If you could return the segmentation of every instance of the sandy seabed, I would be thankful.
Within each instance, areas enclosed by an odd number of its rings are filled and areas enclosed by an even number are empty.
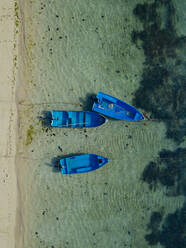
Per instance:
[[[172,148],[172,143],[165,139],[165,129],[163,124],[150,122],[146,125],[126,124],[110,121],[106,127],[86,131],[86,135],[82,130],[69,130],[49,129],[41,125],[37,118],[44,110],[61,109],[82,110],[82,101],[88,93],[95,93],[100,90],[131,102],[133,92],[137,89],[142,69],[142,53],[130,44],[130,31],[134,25],[132,15],[135,4],[123,13],[117,6],[113,9],[106,5],[87,8],[86,1],[79,1],[77,6],[72,8],[70,4],[66,6],[63,1],[55,1],[62,7],[58,8],[54,3],[46,5],[46,10],[41,13],[44,6],[40,1],[36,2],[19,0],[19,16],[16,0],[0,0],[0,56],[1,60],[0,75],[0,108],[1,128],[0,151],[1,155],[0,172],[0,248],[20,247],[68,247],[120,247],[124,245],[128,247],[150,247],[144,238],[146,233],[151,213],[163,209],[167,213],[171,213],[183,204],[183,196],[178,199],[165,197],[165,190],[161,188],[154,192],[148,190],[148,185],[141,182],[140,178],[145,166],[151,158],[157,156],[159,150],[163,148]],[[53,172],[51,166],[52,158],[74,152],[85,153],[96,153],[110,158],[112,162],[97,173],[72,177],[63,177],[58,173]],[[117,46],[111,46],[110,37],[118,44],[123,44],[124,55],[125,61],[121,57]],[[121,43],[115,34],[119,34],[125,22],[124,36],[120,35]],[[32,52],[35,41],[37,36],[35,57]],[[83,11],[90,14],[85,19],[81,16]],[[98,46],[103,38],[105,50]],[[123,68],[121,77],[114,71]],[[115,17],[118,29],[114,25],[111,17]],[[112,53],[118,56],[116,61],[111,57]],[[118,10],[121,15],[123,22],[117,17]],[[63,147],[63,153],[58,149],[59,145]],[[101,31],[98,38],[97,25]],[[97,16],[97,11],[92,13],[97,8],[100,12]],[[71,39],[66,42],[68,35]],[[128,16],[129,22],[124,19]],[[60,42],[64,36],[64,42]],[[103,17],[102,10],[106,15]],[[16,100],[19,105],[17,109]],[[37,6],[37,11],[33,11]],[[34,77],[34,72],[38,74]]]

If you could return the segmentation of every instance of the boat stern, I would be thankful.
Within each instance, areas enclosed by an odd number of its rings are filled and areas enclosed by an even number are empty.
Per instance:
[[[60,165],[60,170],[62,174],[67,174],[66,162],[65,159],[60,159],[60,163],[59,161]]]
[[[51,112],[52,119],[51,120],[51,126],[53,127],[57,127],[58,125],[58,120],[57,111],[53,110]]]

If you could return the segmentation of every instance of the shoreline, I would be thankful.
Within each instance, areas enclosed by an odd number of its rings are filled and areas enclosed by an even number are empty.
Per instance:
[[[17,202],[16,206],[17,206],[15,226],[15,247],[19,248],[24,247],[24,221],[22,217],[24,213],[23,204],[24,206],[24,187],[25,183],[24,178],[27,178],[28,174],[25,174],[25,171],[21,171],[24,169],[23,166],[24,164],[19,157],[20,153],[20,146],[25,148],[22,141],[22,134],[20,121],[21,117],[21,109],[19,105],[20,103],[26,96],[27,80],[31,78],[30,71],[28,65],[29,64],[28,53],[25,38],[26,34],[24,24],[25,20],[25,16],[28,12],[27,11],[28,9],[25,2],[21,0],[17,0],[17,12],[15,15],[15,23],[17,17],[18,24],[15,28],[15,34],[17,31],[17,50],[18,56],[17,63],[18,65],[16,79],[15,102],[17,110],[17,116],[16,143],[17,147],[15,157],[15,166],[17,181]],[[14,11],[16,12],[16,7]]]
[[[32,80],[33,74],[33,63],[32,59],[33,53],[33,44],[32,40],[33,36],[32,10],[30,5],[27,1],[19,0],[14,0],[17,4],[15,10],[17,9],[17,13],[15,13],[15,22],[18,21],[18,25],[15,26],[15,31],[17,34],[17,54],[18,52],[17,65],[18,65],[16,78],[15,102],[17,109],[17,118],[16,145],[15,166],[17,181],[17,206],[15,226],[15,247],[21,248],[25,246],[26,234],[26,229],[28,217],[25,210],[29,207],[27,204],[28,203],[27,198],[27,182],[29,175],[29,161],[26,161],[26,165],[22,158],[23,153],[27,155],[28,148],[25,142],[27,135],[26,128],[30,121],[30,113],[29,109],[23,110],[22,108],[22,104],[29,96],[31,90],[29,85]]]

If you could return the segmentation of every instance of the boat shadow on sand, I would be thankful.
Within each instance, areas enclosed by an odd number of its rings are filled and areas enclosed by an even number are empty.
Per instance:
[[[87,93],[85,98],[81,98],[80,96],[79,100],[81,104],[83,111],[92,111],[92,107],[97,98],[96,99],[96,94]]]
[[[38,116],[37,118],[41,121],[43,127],[51,127],[52,116],[51,111],[42,111],[42,116]]]
[[[81,101],[82,110],[85,111],[93,111],[92,109],[94,102],[98,101],[97,96],[97,95],[92,93],[88,93],[85,98],[79,98],[80,103]],[[115,121],[117,122],[122,120],[112,118],[108,116],[105,117],[109,120]]]
[[[67,155],[54,157],[52,158],[50,163],[45,163],[45,165],[51,167],[53,172],[55,173],[59,173],[60,171],[60,160],[68,157],[83,155],[83,153],[71,153]]]

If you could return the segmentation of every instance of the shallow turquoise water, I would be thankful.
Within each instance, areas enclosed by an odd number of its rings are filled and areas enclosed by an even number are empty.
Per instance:
[[[32,19],[25,18],[25,26],[27,51],[32,48],[33,52],[29,66],[32,66],[32,77],[28,84],[24,94],[18,96],[23,102],[19,105],[20,119],[20,143],[18,154],[21,165],[18,169],[20,182],[24,182],[21,195],[23,222],[24,247],[58,248],[67,247],[71,248],[98,247],[152,247],[145,238],[146,234],[150,233],[149,223],[153,212],[159,212],[166,218],[167,214],[181,208],[184,201],[183,194],[167,196],[168,189],[159,183],[155,190],[150,190],[148,184],[142,180],[144,170],[149,161],[156,161],[158,154],[162,149],[175,150],[179,145],[166,137],[166,124],[161,121],[149,121],[138,123],[129,123],[111,120],[105,125],[96,129],[84,130],[52,129],[42,126],[38,117],[42,115],[42,111],[51,111],[52,109],[79,110],[91,108],[87,102],[89,95],[102,91],[132,103],[136,91],[139,87],[144,68],[145,56],[142,44],[135,45],[131,37],[133,30],[143,30],[143,24],[133,15],[133,10],[140,1],[96,1],[92,2],[84,0],[74,1],[47,1],[43,2],[39,0],[35,3],[29,3],[25,8],[32,8]],[[65,176],[55,172],[52,167],[52,159],[56,157],[75,153],[93,153],[102,155],[111,159],[108,164],[99,170],[88,174]],[[27,139],[31,124],[33,126],[32,139]],[[155,247],[162,247],[159,242]],[[31,39],[34,46],[30,48]],[[184,147],[184,141],[179,146]],[[62,147],[62,153],[57,147]]]

